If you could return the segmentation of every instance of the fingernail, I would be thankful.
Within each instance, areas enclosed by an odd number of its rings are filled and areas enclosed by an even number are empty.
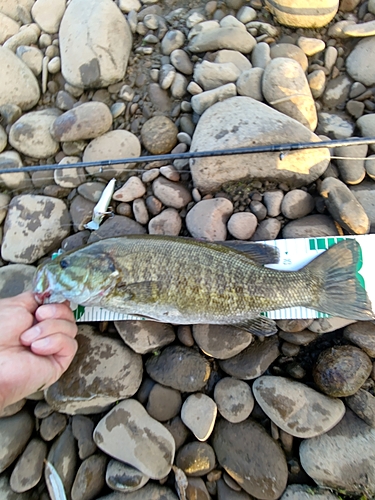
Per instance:
[[[37,340],[34,342],[32,342],[32,346],[35,347],[39,348],[43,348],[47,347],[50,343],[50,339],[49,338],[45,338],[43,339]]]
[[[55,306],[51,304],[49,304],[47,305],[41,306],[38,310],[38,316],[40,320],[43,320],[48,319],[53,317],[55,313]]]
[[[40,336],[41,332],[41,330],[39,326],[34,326],[25,332],[21,335],[21,339],[23,342],[27,342],[29,343],[33,342]]]

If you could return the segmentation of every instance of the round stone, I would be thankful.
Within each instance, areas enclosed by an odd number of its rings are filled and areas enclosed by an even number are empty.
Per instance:
[[[208,396],[202,393],[197,393],[192,395],[188,396],[183,405],[181,411],[181,418],[184,423],[193,433],[198,440],[202,441],[206,441],[212,433],[215,423],[217,412],[217,407],[215,402]]]
[[[254,404],[254,399],[249,385],[245,382],[232,377],[224,377],[215,385],[214,396],[215,401],[218,407],[219,412],[227,421],[234,423],[238,423],[246,420],[253,410]]]
[[[281,207],[282,214],[286,217],[290,219],[298,219],[308,215],[314,208],[315,205],[313,197],[307,192],[302,190],[295,189],[288,192],[284,197],[282,202]]]
[[[121,188],[114,192],[113,197],[114,200],[124,202],[129,202],[133,201],[138,198],[141,198],[146,192],[146,188],[140,178],[135,176],[131,176]]]
[[[372,368],[372,363],[367,354],[357,347],[349,346],[344,345],[330,348],[322,352],[319,357],[314,368],[313,374],[314,380],[321,391],[330,396],[335,397],[343,397],[352,395],[360,388],[370,375]]]
[[[178,415],[180,411],[182,403],[181,395],[179,391],[163,386],[159,384],[155,384],[151,389],[148,399],[147,410],[150,416],[161,422],[167,421]]]
[[[90,500],[96,497],[102,490],[105,485],[105,478],[103,472],[107,462],[107,456],[100,454],[95,454],[84,460],[79,467],[72,486],[71,493],[71,500]]]
[[[106,483],[111,489],[125,493],[135,491],[143,487],[148,482],[149,478],[133,467],[117,460],[111,459],[108,464],[106,471]]]
[[[227,325],[212,325],[198,324],[193,326],[193,336],[195,341],[202,351],[207,355],[217,359],[228,359],[238,354],[251,344],[252,336],[248,331]]]
[[[177,139],[178,129],[174,123],[168,118],[164,116],[154,116],[154,117],[146,121],[141,130],[141,135],[142,143],[151,154],[165,154],[171,151],[177,143]]]
[[[153,193],[165,206],[170,207],[177,209],[180,209],[186,206],[192,200],[190,191],[186,188],[183,184],[171,181],[161,176],[160,176],[154,180],[152,185]]]
[[[32,289],[33,281],[36,269],[34,266],[23,264],[10,264],[0,268],[0,298],[14,297],[19,294]]]
[[[228,221],[227,226],[228,230],[234,238],[241,240],[247,240],[251,238],[255,231],[258,223],[257,217],[253,213],[245,212],[239,212],[232,215]]]
[[[42,440],[35,438],[30,440],[26,448],[19,459],[12,472],[10,479],[10,485],[13,491],[17,493],[22,493],[29,490],[38,484],[42,476],[44,465],[44,460],[47,454],[47,445]]]
[[[151,321],[143,320],[141,321],[115,321],[115,327],[117,331],[126,344],[134,351],[139,354],[145,354],[159,349],[171,343],[175,340],[175,334],[172,326],[168,324]]]
[[[233,203],[225,198],[215,198],[200,201],[189,211],[186,217],[186,224],[189,231],[193,237],[205,239],[211,241],[225,241],[227,234],[226,222],[233,213]]]
[[[148,230],[149,234],[154,234],[170,236],[178,236],[181,230],[182,224],[181,216],[178,211],[174,208],[167,208],[157,215],[151,219],[148,225]]]
[[[185,472],[186,476],[204,476],[214,469],[216,460],[214,451],[210,445],[206,443],[197,441],[193,441],[183,446],[176,455],[176,465]]]
[[[351,325],[345,327],[343,335],[345,338],[363,350],[366,354],[372,358],[375,358],[375,325],[371,322],[364,321],[366,322],[357,322]]]

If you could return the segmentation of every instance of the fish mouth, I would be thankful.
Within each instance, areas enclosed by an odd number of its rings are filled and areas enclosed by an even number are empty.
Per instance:
[[[51,296],[52,295],[52,291],[50,290],[45,290],[47,291],[39,292],[34,292],[34,295],[36,300],[39,305],[46,303]]]

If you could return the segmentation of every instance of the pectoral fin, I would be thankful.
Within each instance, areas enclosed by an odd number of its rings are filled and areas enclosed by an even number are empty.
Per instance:
[[[134,302],[146,304],[151,304],[157,302],[160,296],[162,284],[156,281],[145,281],[143,282],[139,282],[128,284],[121,285],[117,287],[117,292],[121,294],[121,297],[125,300],[130,300]]]
[[[271,319],[267,318],[263,316],[259,316],[239,323],[234,323],[233,326],[243,329],[251,333],[261,337],[268,336],[276,334],[278,330],[275,321]]]

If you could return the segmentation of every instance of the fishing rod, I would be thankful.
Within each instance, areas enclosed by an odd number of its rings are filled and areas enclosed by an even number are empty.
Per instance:
[[[333,148],[343,146],[366,145],[375,143],[375,137],[365,137],[363,138],[355,138],[332,140],[316,142],[292,143],[243,147],[214,150],[179,153],[174,153],[136,157],[83,162],[66,164],[54,164],[31,166],[26,166],[19,168],[0,168],[0,175],[4,174],[24,172],[30,172],[68,169],[72,168],[103,167],[125,164],[136,163],[143,163],[159,161],[169,161],[201,158],[205,157],[224,156],[248,154],[280,152],[280,160],[284,159],[287,153],[298,150],[307,149]]]

